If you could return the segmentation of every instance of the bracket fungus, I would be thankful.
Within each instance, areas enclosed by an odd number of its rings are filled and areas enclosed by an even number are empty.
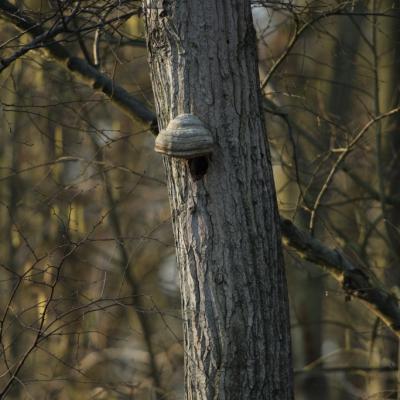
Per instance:
[[[198,117],[192,114],[181,114],[169,122],[167,128],[161,131],[158,135],[155,142],[155,151],[173,157],[188,159],[204,156],[212,153],[213,145],[213,138],[210,132]]]

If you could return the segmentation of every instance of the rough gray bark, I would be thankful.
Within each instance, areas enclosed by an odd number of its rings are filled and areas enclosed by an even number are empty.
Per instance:
[[[280,239],[280,231],[271,164],[266,141],[260,98],[254,34],[249,0],[209,0],[153,1],[143,2],[147,28],[150,67],[160,129],[164,128],[171,119],[184,112],[196,114],[212,131],[216,145],[204,179],[191,180],[186,160],[165,159],[180,276],[184,321],[186,398],[191,399],[292,399],[292,379],[287,294]]]

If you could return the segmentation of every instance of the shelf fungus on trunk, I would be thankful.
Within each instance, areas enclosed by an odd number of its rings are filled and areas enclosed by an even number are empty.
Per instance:
[[[202,178],[207,171],[208,165],[208,160],[213,150],[213,138],[211,133],[197,116],[190,114],[181,114],[169,122],[167,128],[161,131],[158,135],[155,142],[155,151],[170,157],[174,157],[188,160],[190,174],[194,180],[198,180]]]

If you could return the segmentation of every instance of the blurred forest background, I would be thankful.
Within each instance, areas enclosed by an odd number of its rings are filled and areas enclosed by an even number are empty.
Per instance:
[[[17,0],[0,5],[0,399],[183,399],[183,359],[179,283],[162,158],[153,151],[154,139],[147,125],[134,121],[42,50],[56,41],[72,56],[78,57],[152,108],[152,97],[140,1]],[[398,107],[400,90],[400,0],[333,1],[291,0],[285,1],[253,1],[268,138],[270,143],[281,214],[331,247],[338,247],[351,260],[374,272],[389,289],[400,296],[400,116],[394,112],[371,123],[369,129],[363,129],[374,118]],[[400,399],[399,345],[397,337],[356,300],[349,298],[325,272],[287,252],[286,261],[291,307],[292,331],[297,399]],[[16,18],[34,21],[34,27],[20,31],[8,13],[10,4],[20,10]]]

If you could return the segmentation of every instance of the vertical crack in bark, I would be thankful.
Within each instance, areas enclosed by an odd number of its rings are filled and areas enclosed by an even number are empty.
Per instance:
[[[279,233],[279,223],[272,177],[259,99],[256,56],[251,20],[250,2],[241,0],[184,0],[170,3],[166,14],[162,16],[152,11],[146,13],[151,73],[161,129],[180,112],[192,112],[204,121],[214,135],[215,151],[206,174],[199,180],[192,180],[187,163],[165,159],[172,212],[174,216],[174,231],[177,242],[177,257],[181,275],[182,303],[184,310],[186,393],[187,399],[292,399],[292,388],[288,308]],[[158,53],[156,39],[163,43],[162,54]]]

